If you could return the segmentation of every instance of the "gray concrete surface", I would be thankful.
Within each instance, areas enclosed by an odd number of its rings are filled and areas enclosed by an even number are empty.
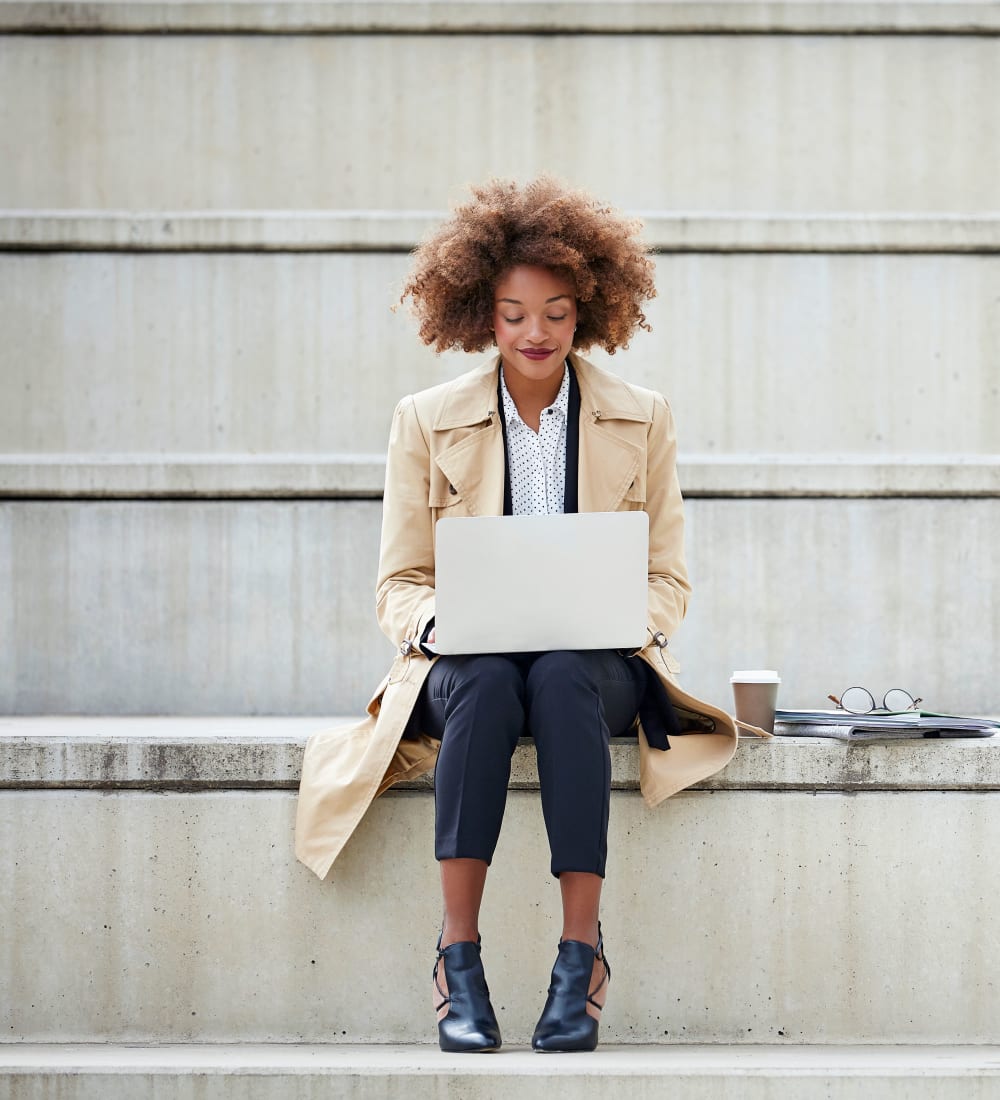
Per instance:
[[[0,1049],[0,1097],[21,1100],[49,1100],[57,1088],[60,1100],[231,1100],[327,1100],[332,1095],[370,1100],[453,1097],[457,1100],[507,1100],[513,1092],[530,1100],[607,1097],[609,1090],[624,1090],[639,1100],[660,1100],[666,1093],[675,1100],[855,1100],[862,1092],[873,1100],[977,1100],[1000,1096],[1000,1047],[698,1047],[602,1047],[594,1054],[541,1059],[523,1049],[480,1060],[442,1054],[437,1048],[388,1046],[358,1047],[248,1045],[135,1048],[117,1046],[92,1048],[68,1045]]]
[[[0,791],[0,872],[6,885],[0,903],[0,1033],[6,1041],[189,1041],[430,1042],[435,1038],[428,974],[440,911],[432,841],[433,800],[426,791],[391,793],[375,803],[325,884],[292,859],[293,791],[178,793],[75,791]],[[636,792],[612,794],[609,872],[601,914],[614,975],[603,1029],[607,1042],[816,1043],[990,1043],[996,1040],[996,975],[1000,960],[993,854],[1000,843],[1000,797],[994,792],[687,792],[649,811]],[[512,791],[482,915],[484,958],[500,1022],[510,1042],[525,1042],[540,1011],[558,937],[558,886],[550,875],[537,793]]]
[[[461,181],[551,169],[625,207],[718,210],[992,210],[996,205],[995,165],[1000,162],[1000,141],[992,106],[1000,97],[1000,38],[991,36],[629,35],[472,36],[344,35],[147,35],[12,35],[6,38],[0,80],[0,144],[20,151],[0,164],[0,191],[6,207],[134,209],[361,208],[440,209]],[[578,118],[600,139],[582,140]]]
[[[0,253],[0,370],[7,399],[0,404],[0,450],[9,453],[384,453],[393,406],[402,395],[451,378],[485,357],[454,354],[437,357],[417,343],[414,324],[404,311],[390,313],[409,260],[397,254],[7,253]],[[635,382],[666,392],[675,409],[681,452],[707,455],[808,454],[822,458],[854,454],[878,456],[997,455],[1000,417],[1000,255],[677,254],[657,257],[658,297],[648,307],[653,333],[639,333],[628,352],[593,358]]]
[[[212,492],[362,494],[376,482],[391,400],[460,369],[416,350],[408,322],[384,312],[401,275],[405,251],[464,180],[551,168],[648,219],[660,256],[655,331],[615,366],[672,396],[695,486],[706,495],[996,494],[999,335],[995,169],[1000,160],[1000,17],[995,3],[654,3],[650,4],[294,3],[0,4],[0,30],[58,32],[3,37],[0,95],[0,197],[0,259],[0,449],[37,456],[13,466],[23,492],[101,493],[110,450],[132,462],[113,473],[126,493]],[[431,1048],[204,1047],[203,1039],[433,1039],[426,986],[437,914],[426,782],[382,799],[324,885],[290,860],[293,789],[309,712],[360,708],[386,651],[368,612],[378,503],[28,503],[0,510],[0,710],[276,711],[293,715],[270,722],[107,720],[0,720],[0,1098],[247,1100],[324,1097],[606,1095],[608,1089],[688,1100],[982,1100],[1000,1095],[996,1047],[845,1047],[843,1043],[994,1043],[997,963],[992,854],[999,843],[996,742],[845,746],[825,741],[747,742],[721,776],[649,813],[634,794],[635,747],[615,745],[614,846],[605,920],[615,975],[604,1038],[670,1045],[552,1062],[520,1053],[456,1064]],[[815,704],[847,682],[911,686],[942,709],[1000,710],[992,661],[998,640],[995,500],[711,500],[689,509],[696,604],[677,642],[691,688],[722,702],[733,665],[779,664],[785,704]],[[488,967],[508,1040],[524,1042],[540,1006],[555,941],[556,894],[545,863],[530,750],[521,748],[485,922]],[[197,1039],[183,1049],[19,1045],[18,1039]]]
[[[173,251],[372,251],[409,252],[445,216],[445,211],[344,210],[170,211],[30,210],[0,210],[0,249],[34,250]],[[823,211],[801,214],[749,211],[739,213],[644,210],[635,212],[644,222],[643,237],[654,251],[735,252],[994,253],[1000,249],[1000,213],[984,211],[960,213],[859,213]]]
[[[21,502],[0,503],[0,650],[11,657],[0,664],[0,711],[31,714],[287,714],[360,713],[384,672],[390,648],[375,624],[373,605],[380,503],[361,501]],[[921,695],[930,708],[956,713],[1000,713],[993,656],[1000,644],[1000,598],[995,567],[1000,500],[692,500],[687,507],[687,541],[694,596],[687,620],[673,641],[689,690],[727,704],[733,668],[776,667],[783,675],[781,702],[792,707],[823,705],[828,694],[861,683],[876,692],[899,686]]]
[[[206,30],[288,32],[496,32],[609,31],[614,33],[710,31],[714,32],[895,33],[931,32],[964,34],[997,33],[1000,22],[995,6],[987,0],[834,0],[779,0],[772,2],[701,0],[652,0],[626,4],[613,0],[590,0],[585,5],[573,0],[521,0],[515,5],[485,5],[475,0],[366,0],[360,3],[349,0],[287,0],[280,5],[244,0],[237,2],[183,3],[169,2],[61,4],[7,0],[0,6],[0,29],[77,31],[175,31]]]
[[[250,789],[297,789],[304,740],[312,733],[358,721],[358,717],[258,717],[182,718],[160,717],[0,717],[0,789],[51,789],[68,788],[173,790]],[[899,790],[1000,790],[1000,735],[987,738],[926,739],[848,743],[827,737],[795,736],[795,727],[778,722],[776,739],[764,741],[752,735],[742,737],[737,755],[726,768],[697,786],[706,790],[825,790],[848,791]],[[612,739],[612,787],[617,790],[638,790],[638,751],[634,738]],[[537,790],[538,778],[532,741],[524,739],[514,754],[510,784],[512,790]],[[424,790],[432,785],[431,775],[401,783],[399,790]]]
[[[382,498],[385,475],[385,454],[311,454],[295,452],[265,455],[233,452],[220,454],[122,454],[40,453],[0,454],[0,499],[213,499]],[[916,455],[888,459],[877,455],[741,454],[678,456],[678,472],[686,499],[735,497],[760,499],[815,497],[854,498],[905,497],[1000,497],[1000,455],[935,455],[932,461]]]

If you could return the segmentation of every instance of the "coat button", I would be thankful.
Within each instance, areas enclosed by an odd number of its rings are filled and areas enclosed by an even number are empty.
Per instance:
[[[449,493],[452,495],[457,495],[457,491],[453,485],[449,483]]]
[[[413,649],[413,643],[408,640],[404,640],[399,647],[400,654],[407,657]]]

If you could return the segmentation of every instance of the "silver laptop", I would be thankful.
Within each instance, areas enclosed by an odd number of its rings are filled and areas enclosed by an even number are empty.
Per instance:
[[[441,519],[436,526],[436,650],[443,654],[453,654],[640,647],[646,642],[648,605],[648,515],[642,511]]]

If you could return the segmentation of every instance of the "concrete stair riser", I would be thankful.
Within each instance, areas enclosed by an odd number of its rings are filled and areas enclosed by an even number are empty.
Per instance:
[[[0,606],[0,651],[14,656],[0,665],[0,708],[9,713],[309,714],[362,711],[392,652],[374,621],[373,598],[380,514],[378,501],[78,502],[0,503],[0,589],[11,594]],[[777,667],[783,675],[782,703],[791,706],[821,706],[829,693],[859,682],[876,691],[905,686],[937,710],[992,713],[997,709],[993,658],[1000,636],[995,549],[1000,500],[689,500],[687,538],[695,596],[689,617],[674,640],[688,690],[726,704],[733,667]]]
[[[1000,139],[991,108],[1000,98],[1000,37],[751,35],[357,36],[177,35],[23,36],[5,38],[0,100],[11,107],[3,118],[0,143],[19,151],[0,166],[0,193],[10,207],[192,208],[441,208],[459,181],[552,169],[620,204],[640,208],[981,210],[995,207],[995,166],[1000,160]]]
[[[428,973],[440,903],[432,847],[433,798],[426,792],[394,792],[376,803],[325,884],[291,859],[294,793],[233,791],[196,794],[7,791],[0,795],[4,946],[0,977],[0,1032],[7,1041],[189,1041],[426,1042],[434,1040]],[[603,916],[614,977],[603,1033],[607,1042],[811,1043],[988,1043],[996,1039],[994,974],[1000,961],[1000,941],[994,933],[991,853],[1000,842],[1000,801],[994,792],[826,793],[686,792],[651,812],[634,791],[613,793],[610,867]],[[501,1026],[510,1043],[525,1043],[541,1008],[558,934],[558,889],[549,873],[537,792],[512,792],[482,921],[484,956]]]
[[[0,327],[7,335],[0,357],[6,397],[0,406],[0,440],[6,452],[384,452],[393,406],[403,394],[444,381],[486,357],[451,354],[438,358],[419,344],[409,316],[389,313],[409,262],[402,254],[262,254],[2,253],[0,257]],[[681,450],[716,454],[766,452],[828,454],[995,453],[1000,394],[994,367],[1000,359],[1000,330],[991,320],[1000,291],[1000,255],[686,255],[657,257],[658,298],[648,308],[653,334],[639,333],[629,351],[611,358],[595,350],[591,358],[667,394],[676,411]]]

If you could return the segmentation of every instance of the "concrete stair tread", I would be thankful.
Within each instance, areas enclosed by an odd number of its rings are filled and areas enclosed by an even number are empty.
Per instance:
[[[949,1046],[945,1047],[882,1046],[850,1047],[606,1046],[591,1054],[541,1058],[523,1047],[482,1058],[443,1054],[434,1046],[260,1046],[78,1047],[18,1047],[8,1054],[0,1050],[0,1096],[41,1100],[58,1094],[64,1100],[277,1100],[293,1096],[307,1100],[332,1095],[360,1100],[459,1097],[463,1100],[507,1100],[515,1089],[520,1100],[607,1097],[609,1086],[627,1089],[632,1100],[659,1100],[668,1090],[672,1100],[851,1100],[863,1094],[869,1100],[986,1100],[1000,1096],[1000,1047]]]
[[[292,210],[224,210],[0,209],[0,250],[42,248],[121,250],[132,252],[232,250],[269,251],[351,251],[408,252],[443,218],[444,211],[377,209]],[[655,252],[730,252],[995,253],[1000,250],[1000,211],[893,211],[889,210],[784,212],[776,210],[636,210],[644,223],[644,236]]]
[[[378,1044],[76,1044],[23,1044],[0,1044],[0,1075],[16,1071],[48,1069],[67,1073],[141,1070],[165,1073],[307,1073],[342,1074],[411,1073],[445,1075],[469,1075],[562,1076],[579,1074],[584,1065],[588,1075],[628,1076],[653,1073],[665,1076],[720,1074],[795,1076],[834,1075],[919,1077],[931,1074],[1000,1076],[1000,1045],[733,1045],[719,1044],[603,1046],[585,1058],[541,1058],[523,1047],[504,1049],[497,1058],[474,1059],[442,1053],[435,1045]]]
[[[296,788],[299,780],[302,747],[310,733],[360,720],[358,715],[308,717],[46,716],[0,717],[0,788],[171,789]],[[1000,790],[1000,734],[987,738],[916,739],[882,742],[845,742],[826,737],[787,735],[779,722],[778,736],[768,741],[744,735],[734,761],[695,790]],[[638,747],[632,738],[615,738],[612,743],[612,786],[620,791],[638,788]],[[535,755],[529,739],[524,739],[513,757],[510,788],[530,791],[538,787]],[[430,775],[398,785],[400,790],[429,789]]]
[[[616,0],[592,0],[584,5],[574,0],[519,0],[517,4],[485,5],[479,0],[389,0],[368,0],[364,3],[326,0],[272,4],[255,0],[183,2],[169,0],[115,3],[59,4],[8,1],[0,6],[0,29],[103,32],[213,30],[255,30],[272,32],[407,33],[579,32],[588,33],[791,33],[994,33],[1000,26],[996,5],[978,0],[865,0],[831,3],[820,0],[779,0],[775,2],[708,0],[648,0],[624,5]]]
[[[198,499],[381,498],[385,479],[385,455],[338,453],[159,453],[155,454],[25,453],[0,453],[0,498],[133,499]],[[718,455],[693,453],[679,456],[678,470],[687,500],[701,496],[755,498],[941,496],[1000,497],[1000,455],[981,454],[887,456],[866,454],[787,454],[733,453]]]

